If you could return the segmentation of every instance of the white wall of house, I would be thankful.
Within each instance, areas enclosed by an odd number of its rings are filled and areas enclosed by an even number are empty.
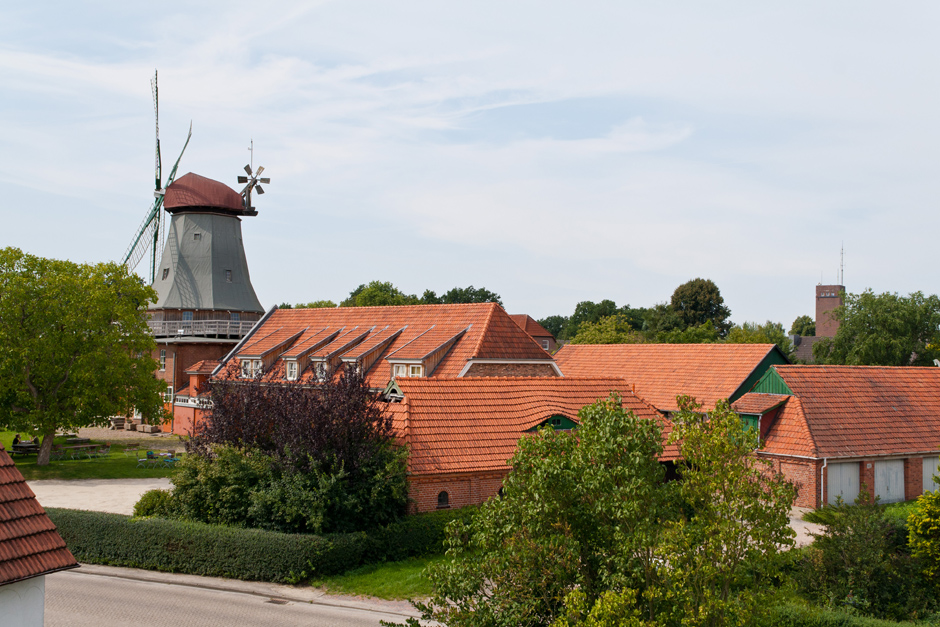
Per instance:
[[[0,586],[0,624],[21,627],[43,627],[44,621],[44,584],[45,576],[39,576],[22,581]]]
[[[940,475],[940,457],[935,456],[933,457],[928,457],[923,459],[923,489],[925,493],[931,491],[940,489],[940,486],[932,480],[935,475]]]

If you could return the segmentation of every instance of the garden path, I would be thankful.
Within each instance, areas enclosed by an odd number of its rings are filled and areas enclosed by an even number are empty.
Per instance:
[[[171,486],[169,478],[137,478],[131,479],[49,480],[41,480],[29,481],[28,484],[43,507],[50,507],[108,512],[129,515],[133,513],[133,507],[143,493],[152,489],[169,489]]]

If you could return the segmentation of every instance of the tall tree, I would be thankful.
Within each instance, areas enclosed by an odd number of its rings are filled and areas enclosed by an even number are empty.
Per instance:
[[[538,320],[539,324],[548,331],[556,338],[558,338],[568,321],[568,317],[559,315],[553,315],[542,319]]]
[[[440,303],[445,304],[472,303],[494,302],[501,305],[503,304],[499,295],[485,288],[475,288],[471,285],[465,288],[456,287],[443,294],[440,298]]]
[[[731,313],[729,308],[725,306],[724,301],[716,284],[708,279],[696,278],[677,287],[672,296],[670,304],[672,309],[680,318],[686,326],[694,326],[710,321],[718,331],[720,337],[724,337],[732,325],[729,320]]]
[[[821,364],[872,365],[900,366],[917,365],[932,365],[934,359],[940,358],[940,299],[937,295],[925,296],[919,291],[906,297],[893,293],[874,294],[870,289],[860,294],[847,294],[843,305],[835,309],[832,314],[840,323],[836,337],[818,340],[813,348],[814,362]]]
[[[90,265],[36,257],[14,248],[0,249],[0,422],[13,429],[42,435],[37,465],[47,465],[55,431],[106,424],[111,415],[123,414],[136,406],[147,418],[163,418],[162,396],[163,384],[153,377],[158,366],[151,353],[157,347],[145,321],[148,302],[156,300],[156,293],[122,265],[111,263]]]
[[[801,315],[795,319],[791,326],[789,333],[806,337],[811,337],[815,336],[815,322],[813,318],[808,315]]]
[[[770,321],[762,324],[747,322],[732,327],[726,338],[726,343],[747,343],[766,344],[771,343],[776,344],[787,357],[791,358],[794,348],[789,336],[784,331],[783,324]]]
[[[606,298],[598,303],[590,301],[582,301],[577,304],[573,313],[568,319],[566,326],[558,337],[558,339],[573,339],[577,334],[581,324],[585,322],[596,323],[602,318],[614,315],[618,312],[617,307],[615,302]]]
[[[582,323],[576,336],[570,341],[574,344],[622,344],[643,343],[645,340],[641,334],[634,330],[626,316],[621,314],[601,318],[597,323],[587,322]]]

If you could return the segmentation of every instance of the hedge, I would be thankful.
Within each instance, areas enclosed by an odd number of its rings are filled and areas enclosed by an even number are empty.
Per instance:
[[[295,583],[311,577],[338,574],[362,565],[442,552],[445,524],[456,518],[467,519],[472,513],[472,507],[407,517],[387,527],[367,532],[318,536],[314,535],[290,534],[156,518],[136,518],[118,514],[54,508],[45,508],[76,560],[81,562],[249,580]]]
[[[910,627],[932,625],[940,625],[938,621],[916,622],[896,622],[861,616],[834,610],[829,610],[818,607],[810,607],[789,603],[774,607],[770,611],[766,621],[762,623],[762,627]]]

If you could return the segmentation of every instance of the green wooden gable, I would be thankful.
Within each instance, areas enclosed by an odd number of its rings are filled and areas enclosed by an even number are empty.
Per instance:
[[[577,428],[578,424],[566,416],[560,415],[553,415],[548,419],[528,430],[528,431],[532,432],[536,431],[544,426],[550,426],[555,430],[573,430]]]
[[[751,391],[756,393],[781,394],[792,395],[793,392],[774,368],[770,368],[757,382]]]
[[[729,399],[732,403],[748,392],[759,392],[756,388],[760,381],[771,372],[775,372],[772,366],[789,364],[790,362],[778,347],[775,346],[761,361],[748,377]],[[793,393],[788,391],[782,393]]]
[[[760,427],[759,420],[759,416],[753,415],[741,414],[740,417],[742,421],[743,425],[745,431],[749,429],[758,430],[758,432]]]

